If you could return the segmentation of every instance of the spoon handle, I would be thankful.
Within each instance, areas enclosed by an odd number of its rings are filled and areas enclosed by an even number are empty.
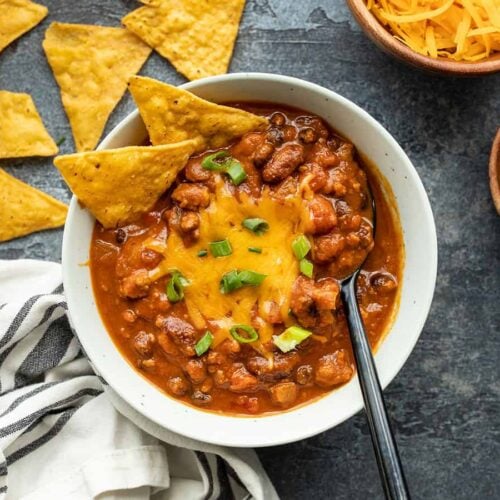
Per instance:
[[[342,283],[341,294],[344,305],[354,354],[357,366],[358,376],[362,392],[373,445],[386,498],[391,499],[405,500],[410,498],[409,492],[393,433],[389,421],[380,384],[368,340],[365,332],[356,297],[356,281],[358,272]]]

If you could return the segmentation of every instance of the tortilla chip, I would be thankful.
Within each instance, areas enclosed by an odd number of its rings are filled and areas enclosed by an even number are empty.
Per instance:
[[[189,139],[204,139],[200,144],[201,149],[206,146],[214,148],[223,147],[236,138],[241,136],[250,131],[265,127],[268,123],[266,118],[255,115],[239,109],[215,104],[204,100],[185,90],[145,77],[134,76],[130,81],[129,88],[137,104],[139,111],[148,131],[152,144],[156,145],[161,144],[173,143]]]
[[[0,241],[5,241],[46,229],[56,228],[64,224],[67,212],[67,206],[63,203],[11,176],[0,168]]]
[[[132,222],[142,214],[150,210],[159,198],[170,186],[178,173],[185,165],[196,146],[196,141],[185,141],[180,143],[155,147],[147,146],[136,146],[110,150],[82,153],[57,157],[54,162],[72,191],[104,227],[108,228]]]
[[[47,7],[34,3],[28,0],[0,0],[0,52],[12,42],[33,28],[45,18],[48,12]]]
[[[164,57],[168,59],[177,70],[191,80],[226,73],[229,65],[238,31],[240,20],[246,0],[144,0],[146,5],[130,13],[121,20],[124,26],[137,35]]]
[[[22,93],[13,93],[5,91],[0,91],[0,158],[10,158],[34,156],[53,156],[59,151],[57,146],[46,130],[39,114],[30,95]]]
[[[124,94],[130,77],[138,72],[150,54],[152,50],[133,34],[122,28],[56,23],[51,24],[46,32],[43,46],[48,60],[61,91],[62,101],[72,129],[77,151],[85,151],[94,149],[102,134],[109,116]]]

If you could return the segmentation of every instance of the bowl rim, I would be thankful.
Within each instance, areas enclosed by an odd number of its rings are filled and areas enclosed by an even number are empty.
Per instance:
[[[74,195],[71,200],[63,237],[62,254],[63,281],[68,304],[68,313],[70,322],[94,368],[109,384],[118,395],[137,411],[160,426],[181,435],[207,443],[235,447],[256,447],[280,445],[311,437],[339,425],[364,407],[356,376],[347,384],[317,400],[305,405],[271,415],[247,418],[208,412],[188,406],[167,396],[133,369],[120,353],[118,354],[127,365],[135,381],[142,379],[165,399],[181,406],[186,415],[191,412],[205,415],[205,420],[214,422],[213,418],[217,419],[218,425],[224,426],[236,419],[240,421],[252,421],[257,431],[262,430],[267,424],[259,426],[258,422],[271,422],[277,419],[286,425],[287,416],[293,413],[297,414],[320,401],[326,400],[333,394],[354,383],[359,393],[359,397],[349,410],[342,413],[329,415],[321,421],[321,425],[304,425],[291,428],[285,435],[273,435],[267,427],[265,436],[255,435],[245,429],[236,438],[231,434],[205,434],[201,437],[200,432],[174,422],[169,421],[168,426],[155,414],[145,413],[144,404],[139,396],[141,391],[121,385],[115,385],[111,382],[116,376],[110,365],[104,364],[97,366],[95,359],[99,354],[91,346],[90,335],[79,335],[81,316],[72,313],[78,309],[76,290],[72,282],[73,265],[71,253],[72,221],[79,211],[83,211]],[[347,107],[377,130],[383,136],[406,165],[405,173],[411,178],[412,187],[422,206],[421,222],[427,229],[429,255],[427,261],[428,277],[422,294],[423,298],[417,322],[413,326],[414,335],[405,342],[405,347],[398,354],[398,361],[391,364],[389,373],[383,373],[380,377],[381,384],[384,389],[395,377],[404,365],[417,342],[429,313],[434,294],[437,272],[438,249],[435,224],[430,203],[420,178],[415,168],[399,144],[381,124],[365,111],[351,101],[324,87],[298,78],[264,73],[234,73],[206,78],[186,83],[179,86],[187,90],[194,90],[205,85],[212,85],[230,80],[235,82],[253,79],[264,85],[270,82],[275,82],[292,87],[300,87],[337,101],[342,105]],[[98,150],[106,149],[108,144],[130,126],[138,117],[140,112],[136,109],[118,123],[99,145]],[[118,351],[103,323],[102,326],[117,353]],[[389,329],[382,344],[386,342],[391,330]],[[135,395],[130,395],[129,391],[135,391]],[[374,358],[377,365],[377,357],[378,351]],[[395,322],[399,312],[395,316]]]
[[[423,69],[432,73],[453,76],[481,76],[495,73],[500,71],[500,53],[490,56],[487,60],[475,62],[457,61],[441,59],[435,59],[418,53],[414,51],[393,36],[376,18],[368,9],[364,0],[347,0],[347,3],[354,17],[365,33],[378,47],[394,56],[398,59],[412,66]]]

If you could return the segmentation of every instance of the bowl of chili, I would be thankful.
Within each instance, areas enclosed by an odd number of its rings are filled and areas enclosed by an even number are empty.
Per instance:
[[[217,76],[188,83],[182,87],[212,102],[226,102],[270,118],[265,138],[278,138],[279,145],[261,169],[262,185],[274,196],[283,196],[278,207],[262,197],[260,209],[239,214],[237,224],[231,219],[224,234],[213,230],[205,241],[203,229],[211,216],[222,227],[229,217],[217,218],[217,205],[212,202],[199,210],[200,238],[184,247],[186,234],[170,231],[169,271],[151,289],[150,295],[137,298],[113,292],[117,264],[148,231],[175,226],[171,219],[197,210],[191,203],[204,189],[188,176],[208,172],[216,179],[214,191],[221,206],[235,201],[228,198],[251,196],[247,178],[254,174],[246,158],[260,137],[243,137],[223,153],[209,151],[190,159],[181,178],[164,200],[133,227],[121,228],[121,232],[104,230],[76,199],[72,199],[63,240],[63,275],[71,323],[95,369],[125,401],[155,423],[190,438],[221,445],[251,447],[277,445],[309,437],[341,423],[362,408],[362,399],[353,370],[349,346],[343,331],[341,310],[331,315],[337,284],[327,273],[342,273],[356,248],[373,246],[373,257],[359,284],[373,348],[382,386],[386,387],[400,370],[416,344],[428,314],[434,290],[437,265],[437,241],[431,208],[419,176],[401,147],[380,124],[358,106],[328,89],[295,78],[255,73]],[[205,313],[205,308],[193,299],[204,291],[193,282],[191,269],[209,274],[216,268],[221,281],[209,284],[208,307],[217,307],[240,294],[243,300],[280,284],[270,263],[283,260],[295,271],[289,318],[280,318],[268,337],[275,354],[273,371],[262,364],[267,352],[250,350],[263,336],[263,330],[236,312],[233,322],[221,317],[205,331],[186,321],[194,304]],[[354,176],[343,183],[358,194],[349,199],[334,173],[328,188],[317,188],[311,199],[287,206],[288,173],[284,167],[294,161],[301,143],[303,155],[314,155],[315,161],[297,160],[295,182],[316,179],[312,163],[333,161],[345,177],[349,172]],[[137,111],[125,118],[105,139],[98,149],[108,149],[146,143],[148,134]],[[377,236],[373,242],[369,228],[363,224],[363,190],[368,178],[377,200]],[[287,232],[288,223],[305,203],[314,229],[306,227],[301,235]],[[340,237],[332,227],[342,227],[345,252],[333,258]],[[270,322],[274,314],[271,307],[259,314]],[[286,258],[268,261],[277,251],[288,252]],[[312,301],[313,308],[300,308],[304,297]],[[226,336],[218,339],[218,329],[222,324]],[[233,257],[238,265],[223,267]],[[127,324],[131,318],[134,325],[132,335]],[[192,335],[189,346],[181,340]]]

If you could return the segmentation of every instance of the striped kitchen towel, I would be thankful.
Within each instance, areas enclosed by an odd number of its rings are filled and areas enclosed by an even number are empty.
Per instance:
[[[276,499],[277,495],[253,450],[218,447],[188,439],[161,428],[133,410],[111,390],[104,381],[94,374],[69,326],[59,264],[26,260],[8,261],[0,260],[0,499],[50,500],[123,499],[187,500],[196,499]]]

